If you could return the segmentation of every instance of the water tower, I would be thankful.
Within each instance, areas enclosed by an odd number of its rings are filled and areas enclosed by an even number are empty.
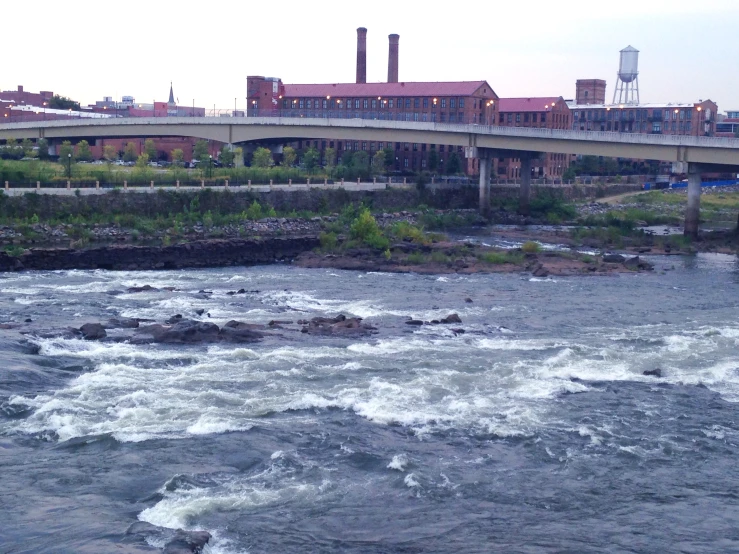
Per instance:
[[[638,59],[639,51],[631,46],[628,46],[620,51],[620,63],[617,82],[614,92],[613,104],[639,104],[638,73]]]

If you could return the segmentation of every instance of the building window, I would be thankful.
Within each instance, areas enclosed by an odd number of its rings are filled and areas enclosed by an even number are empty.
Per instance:
[[[531,117],[532,117],[532,122],[535,123],[537,122],[537,113],[533,113]]]
[[[436,122],[437,116],[437,114],[436,113],[432,113],[431,116],[431,120],[432,122]]]
[[[507,123],[509,123],[509,124],[513,122],[513,115],[512,113],[508,113],[507,116]]]
[[[415,121],[419,121],[419,115],[416,111],[413,115],[414,122]]]
[[[542,123],[546,123],[547,118],[547,114],[546,113],[542,113],[541,116],[541,121]]]
[[[404,167],[407,168],[409,167],[409,162],[408,158],[404,158]]]
[[[429,99],[427,98],[423,98],[423,108],[426,109],[428,108],[429,104]]]
[[[360,107],[360,101],[359,99],[355,99],[354,103],[354,107],[355,109],[359,109]]]
[[[367,99],[363,99],[363,109],[368,109],[369,105],[369,103]]]
[[[377,100],[373,99],[371,105],[373,110],[377,108]]]
[[[302,109],[304,108],[305,104],[304,105],[304,101],[305,100],[301,99],[299,101],[299,108]]]
[[[440,122],[446,122],[446,113],[444,112],[443,111],[440,115]]]
[[[417,152],[419,148],[419,144],[417,143],[413,143],[413,151],[416,152]]]
[[[328,102],[327,100],[323,100],[322,102],[323,106],[323,109],[327,109],[328,107]]]
[[[414,101],[414,108],[419,108],[420,106],[420,100],[419,98],[415,98]]]
[[[521,121],[521,115],[520,113],[516,113],[516,115],[515,119],[516,123],[520,123]]]
[[[530,114],[526,113],[524,115],[524,122],[527,123],[529,122],[529,115]]]
[[[422,116],[422,120],[423,122],[427,122],[428,118],[428,114],[427,113],[423,113]]]
[[[451,98],[450,101],[450,108],[456,108],[456,100],[453,98]]]
[[[367,149],[367,142],[362,142],[362,150],[366,151]]]
[[[661,132],[661,121],[654,121],[652,125],[652,132],[659,133]]]
[[[439,148],[439,152],[442,153],[445,151],[445,145],[440,145]]]
[[[456,116],[454,112],[451,112],[449,115],[449,122],[451,123],[456,121]]]
[[[443,98],[441,100],[441,108],[446,108],[446,100],[447,99]]]
[[[459,108],[464,108],[464,100],[465,99],[461,98],[459,100],[458,106],[459,104]]]
[[[359,150],[359,142],[354,142],[353,147],[354,150],[357,151]]]
[[[499,123],[504,123],[505,115],[502,113],[500,113],[499,116]]]
[[[409,151],[410,147],[410,143],[404,143],[403,147],[404,149],[404,151]]]

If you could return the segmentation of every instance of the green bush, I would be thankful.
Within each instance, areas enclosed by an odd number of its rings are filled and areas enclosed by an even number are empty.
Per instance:
[[[519,253],[507,251],[502,252],[486,252],[478,255],[478,259],[482,262],[495,265],[508,264],[517,264],[523,262],[523,256]]]
[[[359,241],[373,248],[384,250],[389,247],[389,241],[382,233],[375,219],[367,208],[363,208],[350,227],[350,237],[355,240]]]
[[[319,236],[320,243],[322,249],[329,251],[334,250],[337,245],[337,237],[335,233],[331,232],[322,232]]]
[[[541,249],[539,243],[532,241],[528,241],[522,244],[521,250],[525,253],[529,254],[533,254],[538,253]]]

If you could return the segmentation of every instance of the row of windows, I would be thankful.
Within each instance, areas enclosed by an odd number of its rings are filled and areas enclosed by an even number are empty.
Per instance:
[[[373,152],[386,149],[393,149],[397,151],[404,150],[402,151],[426,152],[428,147],[429,150],[437,150],[441,153],[448,152],[454,152],[463,153],[463,146],[427,144],[423,143],[378,142],[356,141],[320,141],[320,147],[322,150],[328,148],[335,148],[339,151],[346,150],[350,150],[359,151],[360,150]],[[309,141],[298,141],[298,148],[319,148],[319,140]]]
[[[312,99],[308,98],[292,99],[283,98],[282,105],[283,109],[367,109],[420,108],[422,105],[424,109],[440,107],[453,109],[465,107],[465,98],[405,98],[383,98],[379,97],[371,99],[367,98],[361,99],[343,99],[338,98]],[[477,109],[478,100],[473,98],[473,109]],[[480,99],[480,108],[484,102]]]
[[[645,133],[649,131],[648,124],[646,121],[623,122],[619,127],[619,121],[599,124],[599,129],[594,127],[591,121],[575,123],[572,129],[587,131],[595,130],[608,131],[635,132],[641,132]],[[692,121],[655,121],[651,123],[651,133],[670,132],[692,132]]]
[[[575,121],[581,120],[585,121],[598,120],[619,121],[647,121],[650,117],[654,120],[662,120],[664,111],[664,121],[675,120],[692,120],[692,109],[655,109],[651,110],[643,109],[618,110],[602,109],[600,110],[574,111],[573,116]]]
[[[430,113],[422,112],[378,112],[330,111],[315,111],[303,110],[293,111],[289,110],[280,114],[289,117],[316,117],[320,118],[329,117],[340,119],[349,119],[351,118],[425,122],[474,123],[487,124],[488,118],[483,114],[472,113],[465,116],[465,112],[434,112]],[[251,114],[256,117],[263,113],[259,110],[251,110]],[[267,112],[271,115],[278,115],[271,112]]]

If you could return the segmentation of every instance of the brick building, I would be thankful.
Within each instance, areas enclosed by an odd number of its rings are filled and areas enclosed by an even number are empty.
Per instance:
[[[571,129],[571,111],[565,100],[561,97],[536,97],[534,98],[501,98],[498,102],[498,117],[497,124],[501,126],[554,129]],[[541,158],[532,160],[532,176],[536,178],[559,179],[569,166],[571,155],[546,153]],[[520,158],[498,159],[497,174],[500,179],[520,179]]]

